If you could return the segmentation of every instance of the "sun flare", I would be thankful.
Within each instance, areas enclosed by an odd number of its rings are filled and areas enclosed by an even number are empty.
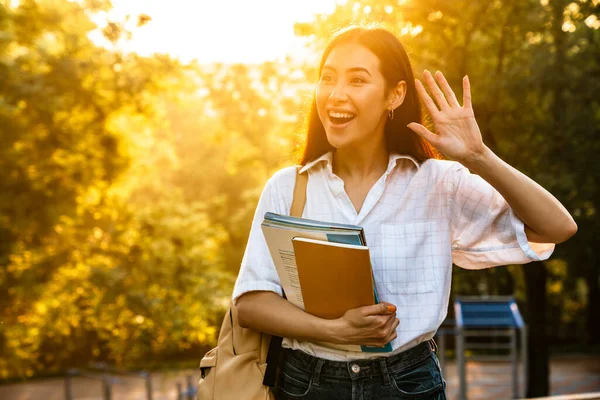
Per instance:
[[[250,2],[246,0],[197,1],[171,0],[114,0],[112,10],[108,13],[99,13],[92,18],[100,26],[104,26],[108,20],[123,21],[127,15],[131,15],[130,27],[134,27],[136,16],[142,13],[149,15],[152,19],[147,25],[135,30],[132,39],[123,45],[123,49],[145,55],[156,53],[165,53],[178,58],[185,62],[195,59],[201,63],[222,62],[260,63],[269,60],[282,59],[286,56],[301,57],[305,50],[302,40],[294,36],[294,23],[309,21],[316,14],[333,12],[337,0],[257,0]],[[96,30],[92,35],[92,39],[99,44],[104,40],[100,31]]]

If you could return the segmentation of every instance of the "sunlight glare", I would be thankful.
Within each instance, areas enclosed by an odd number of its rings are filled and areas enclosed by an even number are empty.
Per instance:
[[[596,15],[591,15],[587,17],[584,22],[589,27],[596,30],[600,28],[600,21]]]
[[[156,53],[167,53],[186,62],[196,59],[201,63],[223,62],[228,63],[259,63],[269,60],[282,60],[287,55],[302,57],[304,49],[303,40],[294,36],[294,22],[310,22],[315,14],[330,13],[335,9],[336,0],[302,0],[292,1],[270,0],[257,0],[250,2],[246,0],[203,0],[192,2],[181,0],[114,0],[112,10],[105,15],[94,15],[94,21],[100,26],[104,26],[107,19],[121,21],[129,14],[134,21],[140,13],[148,14],[152,19],[148,24],[134,31],[132,40],[123,45],[123,50],[136,52],[143,55],[150,55]],[[90,37],[97,43],[103,42],[100,31],[95,31]]]

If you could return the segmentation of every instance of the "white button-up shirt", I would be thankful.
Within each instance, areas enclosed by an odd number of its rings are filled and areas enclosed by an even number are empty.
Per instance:
[[[304,166],[301,172],[308,170],[309,176],[306,203],[302,217],[330,222],[361,225],[364,229],[371,256],[375,283],[380,300],[395,304],[400,323],[397,329],[397,338],[392,341],[393,353],[366,353],[335,350],[313,343],[284,338],[283,346],[302,350],[313,355],[332,360],[350,360],[391,355],[431,338],[446,317],[449,299],[453,263],[466,269],[479,269],[508,264],[520,264],[547,259],[554,250],[554,244],[528,243],[522,221],[517,217],[504,199],[492,186],[457,162],[431,159],[420,164],[410,156],[391,154],[386,171],[370,190],[358,214],[344,189],[344,182],[332,172],[332,153],[328,153]],[[233,301],[247,291],[271,291],[282,295],[279,278],[261,229],[264,213],[271,212],[289,215],[296,176],[296,167],[288,167],[277,172],[267,183],[262,193],[253,221],[247,245],[233,294]]]

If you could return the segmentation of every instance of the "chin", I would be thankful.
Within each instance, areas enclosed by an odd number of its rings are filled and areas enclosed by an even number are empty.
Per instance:
[[[330,145],[336,150],[350,150],[355,149],[360,146],[357,142],[348,140],[341,140],[337,139],[339,140],[328,140]]]
[[[351,142],[351,141],[347,139],[350,139],[339,133],[331,133],[327,132],[326,135],[328,141],[330,145],[336,149],[342,148],[347,146],[352,143]]]

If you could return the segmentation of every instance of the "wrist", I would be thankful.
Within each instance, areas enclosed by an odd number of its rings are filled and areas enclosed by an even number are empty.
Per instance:
[[[329,343],[340,344],[344,344],[343,339],[339,333],[344,332],[343,322],[341,318],[337,319],[325,319],[321,320],[320,326],[322,331],[322,341]]]
[[[484,170],[488,164],[493,160],[494,154],[485,144],[480,151],[473,153],[459,162],[470,170],[477,173],[481,170]]]

